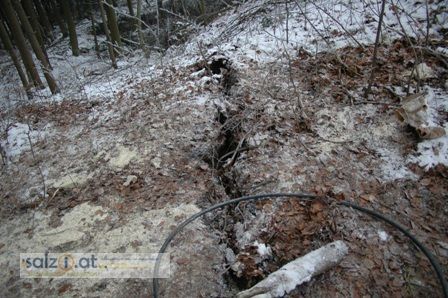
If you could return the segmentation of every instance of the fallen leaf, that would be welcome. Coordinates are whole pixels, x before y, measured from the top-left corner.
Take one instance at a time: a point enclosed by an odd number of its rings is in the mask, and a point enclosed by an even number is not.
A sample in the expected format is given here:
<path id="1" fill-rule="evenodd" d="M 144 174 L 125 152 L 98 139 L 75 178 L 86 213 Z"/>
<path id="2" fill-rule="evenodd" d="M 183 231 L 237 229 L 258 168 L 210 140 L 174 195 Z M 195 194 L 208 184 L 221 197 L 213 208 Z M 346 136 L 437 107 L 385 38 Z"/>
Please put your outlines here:
<path id="1" fill-rule="evenodd" d="M 361 199 L 367 202 L 374 202 L 375 200 L 375 196 L 372 194 L 364 194 L 360 196 Z"/>
<path id="2" fill-rule="evenodd" d="M 66 283 L 67 284 L 63 284 L 60 288 L 59 286 L 58 293 L 58 294 L 62 294 L 66 292 L 72 288 L 72 284 Z"/>
<path id="3" fill-rule="evenodd" d="M 318 201 L 316 201 L 311 205 L 311 209 L 310 212 L 314 214 L 316 214 L 320 212 L 322 212 L 325 207 L 323 203 Z"/>
<path id="4" fill-rule="evenodd" d="M 176 260 L 176 263 L 179 265 L 185 265 L 190 263 L 190 260 L 187 258 L 180 258 Z"/>

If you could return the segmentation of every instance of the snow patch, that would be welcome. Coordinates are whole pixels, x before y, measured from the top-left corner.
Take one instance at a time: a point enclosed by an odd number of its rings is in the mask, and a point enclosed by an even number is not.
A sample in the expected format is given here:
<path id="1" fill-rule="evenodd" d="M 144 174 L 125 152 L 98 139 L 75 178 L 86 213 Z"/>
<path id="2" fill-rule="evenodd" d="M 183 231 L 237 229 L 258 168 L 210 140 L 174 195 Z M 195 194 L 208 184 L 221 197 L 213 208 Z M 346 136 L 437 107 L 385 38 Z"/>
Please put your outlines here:
<path id="1" fill-rule="evenodd" d="M 385 231 L 381 230 L 379 230 L 378 233 L 378 235 L 381 241 L 387 241 L 389 237 L 389 236 Z"/>
<path id="2" fill-rule="evenodd" d="M 414 180 L 418 177 L 406 166 L 406 159 L 400 154 L 398 149 L 377 148 L 376 150 L 379 155 L 383 161 L 380 167 L 381 171 L 382 178 L 388 181 L 393 181 L 397 179 L 410 179 Z"/>
<path id="3" fill-rule="evenodd" d="M 428 110 L 428 126 L 432 127 L 436 126 L 440 126 L 444 128 L 446 133 L 446 135 L 435 139 L 425 140 L 419 143 L 416 155 L 411 155 L 408 159 L 408 163 L 416 163 L 427 171 L 432 168 L 440 164 L 448 166 L 448 122 L 443 115 L 448 112 L 448 98 L 446 92 L 437 89 L 427 88 L 428 96 L 427 94 Z"/>
<path id="4" fill-rule="evenodd" d="M 272 255 L 272 251 L 270 247 L 263 243 L 258 243 L 260 242 L 256 241 L 254 242 L 254 246 L 257 246 L 257 252 L 261 257 L 270 256 Z"/>
<path id="5" fill-rule="evenodd" d="M 5 149 L 6 154 L 9 159 L 13 159 L 21 155 L 22 153 L 31 149 L 30 140 L 33 144 L 40 140 L 44 136 L 49 135 L 47 131 L 32 130 L 28 124 L 16 123 L 11 125 L 7 131 L 7 135 L 6 140 L 1 140 L 1 147 Z"/>
<path id="6" fill-rule="evenodd" d="M 448 136 L 446 135 L 440 138 L 429 140 L 424 141 L 418 144 L 418 149 L 417 155 L 411 156 L 410 161 L 416 163 L 427 171 L 432 168 L 440 164 L 448 166 Z M 448 124 L 444 126 L 446 132 L 448 129 Z"/>

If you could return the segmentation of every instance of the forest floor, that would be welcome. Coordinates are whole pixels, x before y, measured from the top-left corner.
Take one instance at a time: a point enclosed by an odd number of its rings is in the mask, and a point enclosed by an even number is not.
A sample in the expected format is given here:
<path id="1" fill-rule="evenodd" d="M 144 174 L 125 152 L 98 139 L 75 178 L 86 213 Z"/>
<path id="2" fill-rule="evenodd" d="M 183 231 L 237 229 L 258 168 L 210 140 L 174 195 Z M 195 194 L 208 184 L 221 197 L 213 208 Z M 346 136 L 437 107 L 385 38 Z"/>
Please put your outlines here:
<path id="1" fill-rule="evenodd" d="M 19 252 L 157 252 L 170 231 L 189 216 L 214 204 L 244 195 L 278 192 L 306 192 L 320 195 L 323 199 L 304 203 L 288 200 L 241 204 L 217 211 L 187 226 L 171 245 L 173 277 L 160 283 L 162 297 L 232 297 L 293 259 L 335 240 L 345 240 L 350 252 L 341 264 L 294 290 L 288 297 L 314 297 L 441 296 L 437 279 L 427 259 L 406 238 L 391 227 L 335 203 L 341 200 L 348 200 L 380 212 L 400 222 L 430 249 L 446 269 L 448 265 L 448 197 L 448 135 L 423 141 L 412 128 L 401 123 L 396 114 L 409 84 L 412 94 L 418 85 L 428 104 L 428 118 L 431 125 L 448 128 L 448 85 L 446 28 L 446 13 L 437 14 L 444 1 L 433 1 L 430 7 L 436 16 L 430 32 L 431 45 L 439 54 L 422 54 L 420 60 L 427 68 L 417 81 L 410 74 L 417 61 L 410 40 L 397 33 L 397 27 L 414 28 L 415 35 L 424 34 L 426 23 L 424 5 L 417 1 L 407 2 L 397 20 L 392 8 L 387 9 L 378 67 L 371 95 L 366 99 L 362 95 L 370 74 L 378 6 L 353 1 L 350 7 L 328 1 L 308 8 L 306 21 L 293 1 L 285 14 L 285 6 L 251 1 L 236 9 L 232 9 L 195 35 L 185 44 L 171 47 L 165 55 L 142 58 L 139 53 L 120 58 L 118 71 L 94 56 L 87 22 L 78 24 L 83 51 L 80 57 L 71 57 L 67 39 L 62 40 L 48 50 L 62 93 L 51 97 L 46 90 L 36 91 L 31 101 L 20 94 L 17 77 L 5 53 L 0 55 L 2 77 L 1 120 L 1 144 L 6 156 L 0 175 L 0 264 L 4 269 L 0 279 L 0 292 L 6 297 L 67 295 L 72 296 L 138 297 L 151 295 L 151 281 L 144 279 L 21 279 L 19 275 Z"/>

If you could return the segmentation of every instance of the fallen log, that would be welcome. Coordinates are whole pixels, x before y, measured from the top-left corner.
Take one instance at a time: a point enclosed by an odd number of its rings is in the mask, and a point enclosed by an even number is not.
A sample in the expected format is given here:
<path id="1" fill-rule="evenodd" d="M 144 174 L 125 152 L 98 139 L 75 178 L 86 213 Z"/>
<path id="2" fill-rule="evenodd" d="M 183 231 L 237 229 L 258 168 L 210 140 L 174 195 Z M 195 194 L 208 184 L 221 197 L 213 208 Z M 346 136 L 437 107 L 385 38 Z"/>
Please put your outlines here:
<path id="1" fill-rule="evenodd" d="M 281 297 L 290 292 L 302 283 L 310 281 L 312 278 L 339 264 L 343 258 L 348 252 L 348 246 L 342 241 L 338 240 L 311 252 L 285 265 L 251 288 L 237 294 L 237 298 L 266 298 Z"/>

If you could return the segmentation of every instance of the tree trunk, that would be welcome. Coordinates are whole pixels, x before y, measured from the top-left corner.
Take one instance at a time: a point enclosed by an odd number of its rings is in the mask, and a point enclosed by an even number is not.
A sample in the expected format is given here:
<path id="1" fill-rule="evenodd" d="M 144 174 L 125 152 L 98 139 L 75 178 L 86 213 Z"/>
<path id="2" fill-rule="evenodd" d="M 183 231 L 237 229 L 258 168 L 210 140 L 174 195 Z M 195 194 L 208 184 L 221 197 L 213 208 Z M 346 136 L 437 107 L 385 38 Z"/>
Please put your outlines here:
<path id="1" fill-rule="evenodd" d="M 73 56 L 79 56 L 78 39 L 77 41 L 76 27 L 71 14 L 70 7 L 68 0 L 62 0 L 61 3 L 64 16 L 66 22 L 67 22 L 70 39 L 70 42 Z"/>
<path id="2" fill-rule="evenodd" d="M 40 1 L 41 0 L 34 0 L 34 3 L 38 13 L 40 20 L 40 22 L 43 26 L 45 30 L 44 29 L 44 34 L 51 39 L 53 39 L 53 28 L 49 21 L 47 13 L 45 9 Z"/>
<path id="3" fill-rule="evenodd" d="M 22 6 L 26 13 L 29 18 L 29 21 L 32 26 L 34 30 L 33 30 L 38 41 L 42 48 L 44 48 L 44 40 L 42 34 L 42 28 L 38 20 L 38 18 L 32 1 L 30 0 L 22 0 Z"/>
<path id="4" fill-rule="evenodd" d="M 91 24 L 94 38 L 95 50 L 97 57 L 100 58 L 100 53 L 97 35 L 96 28 L 96 23 L 95 18 L 93 13 L 92 4 L 88 0 L 85 4 L 85 9 L 89 15 L 90 21 L 91 19 Z"/>
<path id="5" fill-rule="evenodd" d="M 171 19 L 171 15 L 167 12 L 163 10 L 173 11 L 174 4 L 173 0 L 169 0 L 164 8 L 162 0 L 156 0 L 157 8 L 157 18 L 158 36 L 159 47 L 167 48 L 169 46 L 169 42 L 172 26 Z M 161 29 L 163 25 L 164 29 L 162 31 Z"/>
<path id="6" fill-rule="evenodd" d="M 162 9 L 162 0 L 156 0 L 157 22 L 157 43 L 158 43 L 157 45 L 160 49 L 161 45 L 162 36 L 161 28 L 162 12 L 161 7 Z"/>
<path id="7" fill-rule="evenodd" d="M 75 6 L 76 4 L 79 19 L 84 19 L 86 15 L 85 11 L 86 5 L 84 0 L 79 0 L 75 1 Z M 90 5 L 90 0 L 88 0 L 87 1 Z"/>
<path id="8" fill-rule="evenodd" d="M 127 0 L 127 5 L 129 10 L 129 14 L 132 16 L 134 16 L 134 12 L 132 2 L 132 0 Z"/>
<path id="9" fill-rule="evenodd" d="M 137 21 L 137 29 L 139 40 L 140 46 L 144 53 L 146 58 L 150 57 L 149 56 L 149 51 L 145 44 L 144 38 L 142 30 L 142 22 L 141 18 L 142 4 L 142 0 L 137 0 L 137 16 L 136 16 L 138 20 Z"/>
<path id="10" fill-rule="evenodd" d="M 52 10 L 52 19 L 53 19 L 55 23 L 57 23 L 63 35 L 63 37 L 67 37 L 68 36 L 68 32 L 67 27 L 61 16 L 61 10 L 57 2 L 54 2 L 50 0 L 48 4 L 52 6 L 51 12 Z"/>
<path id="11" fill-rule="evenodd" d="M 32 79 L 35 86 L 39 88 L 43 88 L 43 84 L 40 78 L 37 70 L 32 58 L 32 56 L 27 47 L 26 41 L 16 14 L 13 8 L 10 0 L 3 0 L 2 4 L 9 27 L 10 27 L 11 33 L 20 53 L 24 64 Z"/>
<path id="12" fill-rule="evenodd" d="M 25 90 L 29 90 L 30 86 L 27 79 L 25 72 L 24 72 L 20 63 L 14 51 L 13 45 L 11 41 L 7 31 L 2 21 L 0 19 L 0 38 L 5 48 L 8 52 L 11 58 L 20 78 L 25 89 Z"/>
<path id="13" fill-rule="evenodd" d="M 110 5 L 106 5 L 106 8 L 105 8 L 107 16 L 107 23 L 109 27 L 111 34 L 111 36 L 113 43 L 120 47 L 121 47 L 121 38 L 118 26 L 116 14 L 114 8 L 110 6 L 112 6 L 112 1 L 108 0 L 108 2 L 106 2 Z"/>
<path id="14" fill-rule="evenodd" d="M 20 2 L 18 1 L 14 1 L 13 4 L 19 18 L 30 43 L 33 49 L 36 56 L 42 64 L 43 71 L 44 75 L 52 93 L 55 94 L 59 92 L 56 82 L 51 73 L 51 66 L 44 51 L 40 45 L 37 39 Z"/>
<path id="15" fill-rule="evenodd" d="M 115 55 L 109 30 L 107 23 L 106 16 L 102 0 L 98 0 L 99 7 L 102 19 L 104 31 L 105 31 L 106 37 L 107 38 L 109 55 L 112 62 L 112 66 L 116 69 L 117 67 Z"/>
<path id="16" fill-rule="evenodd" d="M 368 99 L 369 93 L 370 95 L 372 85 L 375 77 L 375 73 L 377 69 L 377 56 L 378 48 L 380 43 L 380 39 L 384 14 L 385 8 L 386 0 L 382 0 L 381 7 L 376 35 L 376 37 L 373 56 L 372 59 L 372 68 L 368 83 L 368 85 L 364 92 L 364 97 Z"/>

